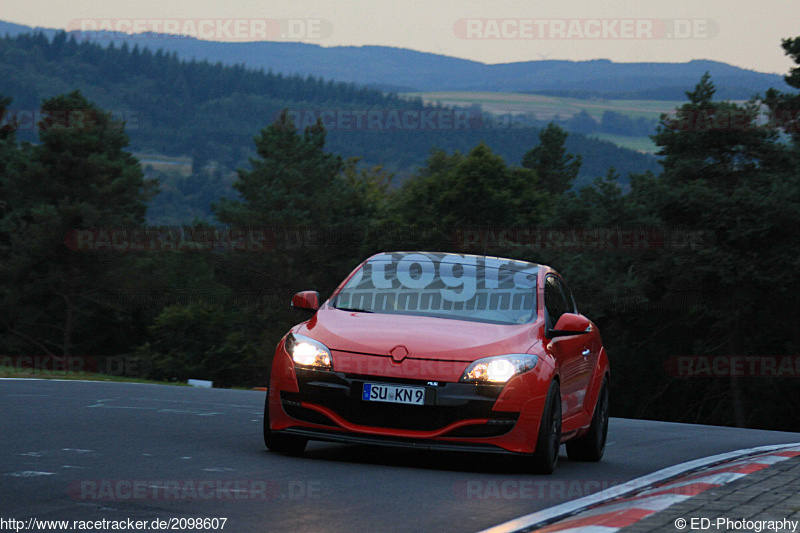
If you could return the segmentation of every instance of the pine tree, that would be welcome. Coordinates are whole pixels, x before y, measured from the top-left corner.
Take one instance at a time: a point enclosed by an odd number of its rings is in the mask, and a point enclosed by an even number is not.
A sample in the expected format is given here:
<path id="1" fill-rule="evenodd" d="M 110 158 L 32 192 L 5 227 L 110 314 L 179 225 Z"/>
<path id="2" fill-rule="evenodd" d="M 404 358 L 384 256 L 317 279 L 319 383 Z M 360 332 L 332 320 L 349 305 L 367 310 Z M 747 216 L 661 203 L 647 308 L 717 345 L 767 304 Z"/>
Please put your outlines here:
<path id="1" fill-rule="evenodd" d="M 522 167 L 535 170 L 539 178 L 540 186 L 545 190 L 556 196 L 562 194 L 568 190 L 579 173 L 582 161 L 580 155 L 568 154 L 564 145 L 568 133 L 552 122 L 539 133 L 540 144 L 532 149 L 523 156 Z"/>
<path id="2" fill-rule="evenodd" d="M 143 223 L 147 201 L 155 189 L 155 184 L 144 180 L 137 160 L 125 150 L 128 139 L 121 124 L 76 91 L 46 100 L 42 105 L 43 119 L 40 123 L 40 145 L 24 147 L 19 162 L 0 174 L 0 186 L 7 209 L 0 222 L 1 245 L 0 290 L 4 334 L 17 340 L 16 346 L 25 353 L 32 352 L 67 355 L 98 349 L 92 338 L 82 334 L 94 328 L 90 320 L 100 312 L 91 295 L 98 290 L 98 277 L 110 268 L 102 254 L 75 251 L 66 246 L 65 240 L 70 231 L 91 228 L 129 226 Z"/>
<path id="3" fill-rule="evenodd" d="M 320 123 L 306 128 L 302 134 L 298 132 L 288 113 L 285 109 L 275 122 L 263 130 L 255 140 L 258 158 L 250 158 L 252 170 L 239 170 L 234 187 L 241 195 L 242 201 L 225 199 L 213 206 L 216 216 L 222 223 L 241 225 L 289 224 L 315 225 L 334 222 L 337 208 L 333 200 L 341 188 L 340 174 L 345 167 L 341 157 L 325 152 L 325 131 Z"/>
<path id="4" fill-rule="evenodd" d="M 786 145 L 780 142 L 778 131 L 770 124 L 758 124 L 758 104 L 754 101 L 741 105 L 731 102 L 713 100 L 714 86 L 707 73 L 687 96 L 689 101 L 678 109 L 674 117 L 663 116 L 654 140 L 660 149 L 664 171 L 649 195 L 652 209 L 665 224 L 665 231 L 674 232 L 680 226 L 705 237 L 679 253 L 663 257 L 659 267 L 660 271 L 691 271 L 697 276 L 703 289 L 703 299 L 690 310 L 695 318 L 693 325 L 703 328 L 703 338 L 695 338 L 689 349 L 706 355 L 710 353 L 732 356 L 764 354 L 767 329 L 777 332 L 775 319 L 791 329 L 790 322 L 784 322 L 788 309 L 765 324 L 762 310 L 772 308 L 770 294 L 796 284 L 798 276 L 794 258 L 800 252 L 792 221 L 800 216 L 800 187 Z M 741 382 L 733 375 L 729 381 L 730 402 L 724 407 L 730 414 L 730 422 L 742 427 L 749 422 Z M 797 305 L 789 316 L 797 314 Z M 776 345 L 772 350 L 786 350 Z"/>

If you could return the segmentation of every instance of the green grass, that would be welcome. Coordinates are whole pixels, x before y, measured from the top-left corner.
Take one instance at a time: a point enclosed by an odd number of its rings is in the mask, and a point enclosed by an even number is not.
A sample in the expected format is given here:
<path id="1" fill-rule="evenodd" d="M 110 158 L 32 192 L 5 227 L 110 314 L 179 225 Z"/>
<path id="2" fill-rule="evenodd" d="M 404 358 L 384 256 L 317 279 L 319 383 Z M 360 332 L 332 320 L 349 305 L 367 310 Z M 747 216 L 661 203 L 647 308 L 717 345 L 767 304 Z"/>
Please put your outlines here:
<path id="1" fill-rule="evenodd" d="M 192 169 L 192 161 L 191 157 L 185 156 L 180 156 L 176 157 L 157 154 L 137 153 L 132 154 L 139 160 L 142 167 L 151 166 L 154 170 L 164 172 L 176 172 L 185 177 L 191 175 Z"/>
<path id="2" fill-rule="evenodd" d="M 657 147 L 649 137 L 645 136 L 628 136 L 603 133 L 598 133 L 589 134 L 588 137 L 611 142 L 618 146 L 645 153 L 655 153 Z"/>
<path id="3" fill-rule="evenodd" d="M 456 91 L 432 92 L 404 93 L 404 96 L 421 98 L 425 102 L 438 102 L 449 105 L 467 106 L 478 103 L 484 111 L 497 114 L 534 114 L 537 120 L 552 120 L 557 116 L 563 119 L 569 118 L 583 110 L 599 121 L 604 111 L 615 111 L 632 118 L 659 119 L 662 113 L 668 113 L 684 103 L 680 101 L 658 100 L 619 100 L 595 98 L 584 99 L 532 94 Z"/>
<path id="4" fill-rule="evenodd" d="M 662 100 L 621 100 L 594 98 L 584 99 L 532 94 L 456 91 L 437 92 L 403 93 L 408 97 L 418 97 L 427 103 L 437 103 L 466 107 L 477 104 L 485 112 L 500 115 L 525 115 L 542 121 L 558 119 L 568 119 L 582 111 L 586 112 L 600 123 L 604 111 L 615 111 L 631 118 L 660 119 L 662 114 L 671 112 L 685 102 Z M 597 132 L 588 136 L 598 139 L 608 141 L 618 146 L 645 153 L 655 153 L 656 147 L 648 136 L 630 136 L 601 133 Z"/>

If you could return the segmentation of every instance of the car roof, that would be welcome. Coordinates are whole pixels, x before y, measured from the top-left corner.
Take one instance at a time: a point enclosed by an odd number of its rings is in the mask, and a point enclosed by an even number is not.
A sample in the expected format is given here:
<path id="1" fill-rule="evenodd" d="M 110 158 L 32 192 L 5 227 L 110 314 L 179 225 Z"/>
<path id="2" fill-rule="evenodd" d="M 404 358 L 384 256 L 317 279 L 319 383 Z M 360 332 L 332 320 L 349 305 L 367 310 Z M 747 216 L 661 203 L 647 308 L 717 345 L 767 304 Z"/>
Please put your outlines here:
<path id="1" fill-rule="evenodd" d="M 386 262 L 395 259 L 391 256 L 402 256 L 418 254 L 428 256 L 440 262 L 449 256 L 454 256 L 465 258 L 469 257 L 480 259 L 488 259 L 494 261 L 511 263 L 510 267 L 524 269 L 537 269 L 543 267 L 549 270 L 553 269 L 545 265 L 522 260 L 488 255 L 468 254 L 452 252 L 414 251 L 387 251 L 374 254 L 365 261 L 370 261 L 383 260 L 381 256 L 386 257 Z"/>

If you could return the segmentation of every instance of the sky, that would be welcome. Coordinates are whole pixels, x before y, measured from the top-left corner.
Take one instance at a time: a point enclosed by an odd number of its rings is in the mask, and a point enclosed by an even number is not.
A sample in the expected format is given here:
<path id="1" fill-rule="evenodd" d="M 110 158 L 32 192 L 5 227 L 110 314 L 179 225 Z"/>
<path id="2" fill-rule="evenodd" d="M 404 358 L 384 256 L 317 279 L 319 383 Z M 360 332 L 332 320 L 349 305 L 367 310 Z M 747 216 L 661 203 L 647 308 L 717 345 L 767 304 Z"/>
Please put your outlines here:
<path id="1" fill-rule="evenodd" d="M 124 32 L 170 28 L 176 33 L 221 41 L 277 40 L 307 42 L 326 46 L 349 45 L 380 45 L 406 48 L 492 63 L 547 59 L 589 60 L 601 58 L 619 62 L 683 62 L 695 59 L 711 59 L 762 72 L 786 74 L 793 64 L 780 47 L 781 38 L 800 36 L 800 0 L 479 0 L 292 0 L 237 0 L 225 2 L 211 0 L 0 0 L 0 20 L 33 26 L 81 30 L 108 29 Z"/>

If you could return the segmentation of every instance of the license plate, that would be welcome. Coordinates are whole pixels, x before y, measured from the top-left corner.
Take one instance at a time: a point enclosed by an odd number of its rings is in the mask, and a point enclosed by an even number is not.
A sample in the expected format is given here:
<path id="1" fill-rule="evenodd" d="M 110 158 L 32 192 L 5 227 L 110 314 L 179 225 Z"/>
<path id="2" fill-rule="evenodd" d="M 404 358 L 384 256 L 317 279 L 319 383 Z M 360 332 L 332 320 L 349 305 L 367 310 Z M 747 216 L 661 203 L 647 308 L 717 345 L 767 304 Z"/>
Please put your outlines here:
<path id="1" fill-rule="evenodd" d="M 424 405 L 425 399 L 425 387 L 419 387 L 370 383 L 364 383 L 362 397 L 362 401 L 371 401 L 395 403 L 414 405 Z"/>

